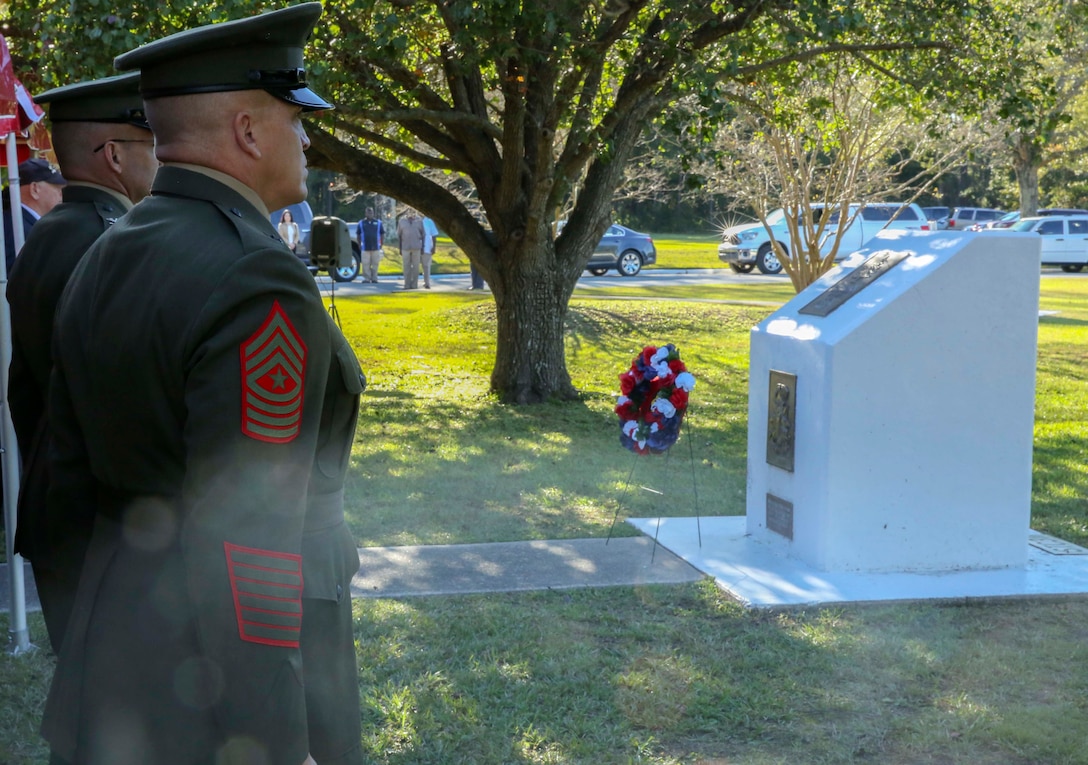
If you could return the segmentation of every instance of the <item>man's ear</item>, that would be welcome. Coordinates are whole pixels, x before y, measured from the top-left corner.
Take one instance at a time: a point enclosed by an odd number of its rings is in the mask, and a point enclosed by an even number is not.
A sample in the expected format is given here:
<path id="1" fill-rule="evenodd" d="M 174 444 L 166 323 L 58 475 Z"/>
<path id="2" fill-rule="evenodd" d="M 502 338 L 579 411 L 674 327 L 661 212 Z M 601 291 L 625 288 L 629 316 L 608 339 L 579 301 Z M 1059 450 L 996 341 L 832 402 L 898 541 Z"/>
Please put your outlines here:
<path id="1" fill-rule="evenodd" d="M 235 141 L 239 149 L 254 159 L 261 159 L 262 153 L 257 136 L 257 116 L 252 110 L 244 110 L 236 113 L 232 122 L 232 127 Z"/>
<path id="2" fill-rule="evenodd" d="M 32 182 L 26 185 L 32 199 L 37 200 L 41 198 L 39 182 Z"/>
<path id="3" fill-rule="evenodd" d="M 106 149 L 102 152 L 109 168 L 113 173 L 120 175 L 122 171 L 122 163 L 117 151 L 116 145 L 111 142 L 107 142 Z"/>

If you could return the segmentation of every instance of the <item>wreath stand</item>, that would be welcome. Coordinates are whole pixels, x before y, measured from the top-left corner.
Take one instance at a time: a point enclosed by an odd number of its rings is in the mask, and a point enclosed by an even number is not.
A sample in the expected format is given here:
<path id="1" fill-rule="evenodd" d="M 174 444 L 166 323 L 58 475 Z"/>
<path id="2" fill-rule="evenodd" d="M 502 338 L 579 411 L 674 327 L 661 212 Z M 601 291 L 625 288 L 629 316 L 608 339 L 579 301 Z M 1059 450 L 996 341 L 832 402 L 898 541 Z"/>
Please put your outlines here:
<path id="1" fill-rule="evenodd" d="M 335 302 L 336 280 L 330 272 L 329 276 L 331 285 L 328 291 L 330 298 L 330 302 L 328 308 L 328 312 L 335 322 L 338 328 L 342 329 L 340 317 Z"/>
<path id="2" fill-rule="evenodd" d="M 632 481 L 638 462 L 644 456 L 633 452 L 631 456 L 632 464 L 624 485 L 623 490 L 617 502 L 617 508 L 606 539 L 606 546 L 611 539 L 623 502 L 633 485 Z M 700 549 L 702 545 L 701 534 L 701 528 L 694 458 L 692 435 L 689 431 L 687 439 L 689 450 L 689 461 L 692 484 L 692 494 L 697 524 L 698 542 Z M 661 517 L 658 513 L 651 558 L 653 564 L 656 553 L 661 522 Z M 646 486 L 637 487 L 642 491 L 659 496 L 665 496 L 665 492 Z M 685 422 L 690 432 L 690 407 L 678 431 L 678 436 L 684 432 Z M 665 456 L 664 471 L 667 476 L 672 445 L 663 452 Z"/>

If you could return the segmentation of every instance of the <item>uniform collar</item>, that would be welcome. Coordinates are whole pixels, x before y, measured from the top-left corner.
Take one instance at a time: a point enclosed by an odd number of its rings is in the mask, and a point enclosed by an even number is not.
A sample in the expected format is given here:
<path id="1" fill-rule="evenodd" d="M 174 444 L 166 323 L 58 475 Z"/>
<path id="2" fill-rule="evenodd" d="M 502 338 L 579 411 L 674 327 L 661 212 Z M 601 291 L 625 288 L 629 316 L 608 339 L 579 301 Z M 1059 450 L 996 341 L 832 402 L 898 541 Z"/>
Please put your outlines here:
<path id="1" fill-rule="evenodd" d="M 114 200 L 126 211 L 130 210 L 133 206 L 133 202 L 129 198 L 118 191 L 95 183 L 84 181 L 70 181 L 65 190 L 65 197 L 68 197 L 67 190 L 70 189 L 87 188 L 108 194 Z"/>
<path id="2" fill-rule="evenodd" d="M 232 176 L 217 170 L 204 166 L 185 163 L 169 162 L 164 164 L 165 168 L 175 167 L 204 175 L 228 187 L 240 195 L 256 209 L 266 219 L 270 216 L 270 212 L 256 191 Z"/>

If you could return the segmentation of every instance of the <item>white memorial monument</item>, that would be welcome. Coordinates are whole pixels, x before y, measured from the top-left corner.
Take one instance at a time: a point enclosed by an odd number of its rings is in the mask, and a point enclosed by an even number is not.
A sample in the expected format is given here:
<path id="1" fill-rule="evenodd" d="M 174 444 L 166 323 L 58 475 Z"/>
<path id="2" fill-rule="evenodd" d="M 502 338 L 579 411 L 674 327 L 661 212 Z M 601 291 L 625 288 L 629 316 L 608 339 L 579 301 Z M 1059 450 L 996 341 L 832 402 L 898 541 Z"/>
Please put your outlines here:
<path id="1" fill-rule="evenodd" d="M 954 600 L 1088 592 L 1088 550 L 1029 529 L 1040 274 L 1040 240 L 1034 234 L 949 232 L 886 232 L 760 323 L 751 333 L 746 516 L 628 519 L 631 523 L 706 574 L 746 605 L 767 606 L 915 599 Z"/>
<path id="2" fill-rule="evenodd" d="M 780 552 L 827 571 L 933 571 L 1024 566 L 1030 517 L 1036 356 L 1040 268 L 1038 236 L 960 234 L 926 235 L 886 232 L 850 260 L 853 270 L 837 269 L 807 289 L 752 330 L 749 386 L 747 530 L 756 539 L 778 546 Z"/>

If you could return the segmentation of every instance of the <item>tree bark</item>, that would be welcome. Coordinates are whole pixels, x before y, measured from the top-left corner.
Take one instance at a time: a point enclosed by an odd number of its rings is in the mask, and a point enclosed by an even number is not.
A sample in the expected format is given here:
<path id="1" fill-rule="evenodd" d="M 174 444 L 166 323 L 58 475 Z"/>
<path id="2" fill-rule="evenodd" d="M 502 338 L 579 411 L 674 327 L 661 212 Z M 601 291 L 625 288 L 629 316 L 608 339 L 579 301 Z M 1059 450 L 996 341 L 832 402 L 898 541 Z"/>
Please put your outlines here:
<path id="1" fill-rule="evenodd" d="M 491 389 L 506 403 L 526 404 L 539 403 L 552 398 L 571 399 L 577 395 L 567 370 L 565 356 L 564 328 L 570 289 L 563 284 L 566 280 L 555 274 L 536 274 L 516 272 L 502 278 L 502 288 L 494 291 L 497 319 L 496 359 L 491 378 Z"/>
<path id="2" fill-rule="evenodd" d="M 1039 166 L 1033 162 L 1024 164 L 1017 162 L 1014 167 L 1019 189 L 1020 203 L 1020 209 L 1023 216 L 1028 217 L 1035 215 L 1038 211 L 1040 202 L 1039 191 Z"/>
<path id="3" fill-rule="evenodd" d="M 1030 217 L 1035 215 L 1039 208 L 1039 174 L 1043 158 L 1041 149 L 1028 137 L 1021 135 L 1013 146 L 1013 166 L 1018 185 L 1020 197 L 1020 212 L 1023 217 Z"/>

